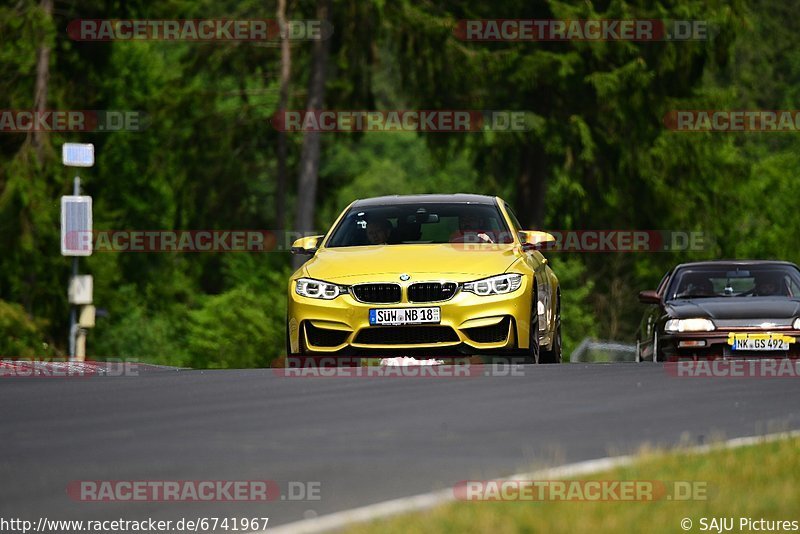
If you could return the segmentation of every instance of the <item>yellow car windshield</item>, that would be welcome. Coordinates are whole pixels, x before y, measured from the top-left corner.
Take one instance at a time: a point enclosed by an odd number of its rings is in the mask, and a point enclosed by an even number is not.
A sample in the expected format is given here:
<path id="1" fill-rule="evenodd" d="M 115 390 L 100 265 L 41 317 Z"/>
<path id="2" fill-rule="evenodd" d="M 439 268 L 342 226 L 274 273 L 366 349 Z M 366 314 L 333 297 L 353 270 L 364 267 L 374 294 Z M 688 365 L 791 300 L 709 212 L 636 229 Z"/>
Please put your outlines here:
<path id="1" fill-rule="evenodd" d="M 512 243 L 513 237 L 498 207 L 490 204 L 452 203 L 419 203 L 375 206 L 352 207 L 332 232 L 326 247 L 345 247 L 375 245 L 423 244 L 436 244 L 468 242 Z"/>

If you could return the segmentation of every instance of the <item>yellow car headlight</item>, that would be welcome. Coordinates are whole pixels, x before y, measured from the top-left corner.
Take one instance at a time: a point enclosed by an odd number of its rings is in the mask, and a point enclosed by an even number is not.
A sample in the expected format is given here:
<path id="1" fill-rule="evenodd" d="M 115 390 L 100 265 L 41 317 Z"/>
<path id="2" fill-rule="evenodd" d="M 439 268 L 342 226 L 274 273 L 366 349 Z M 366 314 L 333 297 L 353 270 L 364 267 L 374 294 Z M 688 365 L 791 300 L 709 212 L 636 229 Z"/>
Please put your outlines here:
<path id="1" fill-rule="evenodd" d="M 340 295 L 348 293 L 348 287 L 318 280 L 307 278 L 301 278 L 296 281 L 295 292 L 299 295 L 306 297 L 320 299 L 330 300 L 334 299 Z"/>
<path id="2" fill-rule="evenodd" d="M 521 286 L 522 278 L 522 274 L 503 274 L 475 281 L 464 283 L 462 287 L 463 291 L 471 292 L 479 296 L 485 296 L 510 293 L 516 290 Z"/>
<path id="3" fill-rule="evenodd" d="M 691 318 L 687 319 L 671 319 L 666 322 L 665 327 L 665 331 L 669 333 L 694 332 L 712 331 L 716 329 L 715 324 L 710 319 L 704 318 Z"/>

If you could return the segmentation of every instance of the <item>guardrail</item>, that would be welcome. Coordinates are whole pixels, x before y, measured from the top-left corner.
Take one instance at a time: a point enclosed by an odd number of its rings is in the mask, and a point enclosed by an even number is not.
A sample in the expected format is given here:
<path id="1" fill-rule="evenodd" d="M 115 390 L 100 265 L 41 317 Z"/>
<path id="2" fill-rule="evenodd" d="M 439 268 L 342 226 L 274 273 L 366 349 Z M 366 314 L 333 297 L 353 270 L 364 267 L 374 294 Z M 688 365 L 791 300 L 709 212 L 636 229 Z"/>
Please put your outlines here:
<path id="1" fill-rule="evenodd" d="M 627 361 L 631 362 L 635 361 L 636 353 L 636 346 L 635 344 L 589 338 L 584 338 L 577 348 L 570 354 L 570 362 L 612 362 Z"/>

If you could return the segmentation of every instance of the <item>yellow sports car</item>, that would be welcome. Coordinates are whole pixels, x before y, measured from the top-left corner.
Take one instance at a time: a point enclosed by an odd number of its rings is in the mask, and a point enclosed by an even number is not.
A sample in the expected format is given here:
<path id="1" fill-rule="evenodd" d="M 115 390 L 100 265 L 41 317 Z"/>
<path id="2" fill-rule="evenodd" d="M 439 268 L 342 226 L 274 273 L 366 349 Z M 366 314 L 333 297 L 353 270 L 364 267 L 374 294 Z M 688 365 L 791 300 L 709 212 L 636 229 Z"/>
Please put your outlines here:
<path id="1" fill-rule="evenodd" d="M 525 362 L 556 363 L 561 361 L 560 291 L 557 278 L 539 249 L 555 238 L 546 232 L 524 231 L 507 203 L 498 197 L 465 194 L 389 196 L 354 201 L 342 212 L 326 235 L 301 238 L 293 244 L 292 253 L 314 255 L 288 280 L 287 351 L 289 356 L 367 357 L 403 354 L 484 354 L 520 358 Z"/>

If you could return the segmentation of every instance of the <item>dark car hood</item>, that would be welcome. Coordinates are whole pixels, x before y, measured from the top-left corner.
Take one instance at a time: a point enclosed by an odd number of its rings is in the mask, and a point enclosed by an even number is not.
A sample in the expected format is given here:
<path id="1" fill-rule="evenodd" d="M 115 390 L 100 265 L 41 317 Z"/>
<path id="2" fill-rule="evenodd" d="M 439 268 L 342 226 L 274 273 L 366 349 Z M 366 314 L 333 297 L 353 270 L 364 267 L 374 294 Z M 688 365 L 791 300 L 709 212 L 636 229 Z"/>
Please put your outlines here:
<path id="1" fill-rule="evenodd" d="M 706 298 L 671 300 L 666 305 L 666 310 L 669 316 L 675 318 L 705 317 L 713 319 L 748 319 L 767 318 L 771 319 L 800 317 L 800 300 L 783 297 L 723 297 L 721 298 Z"/>

